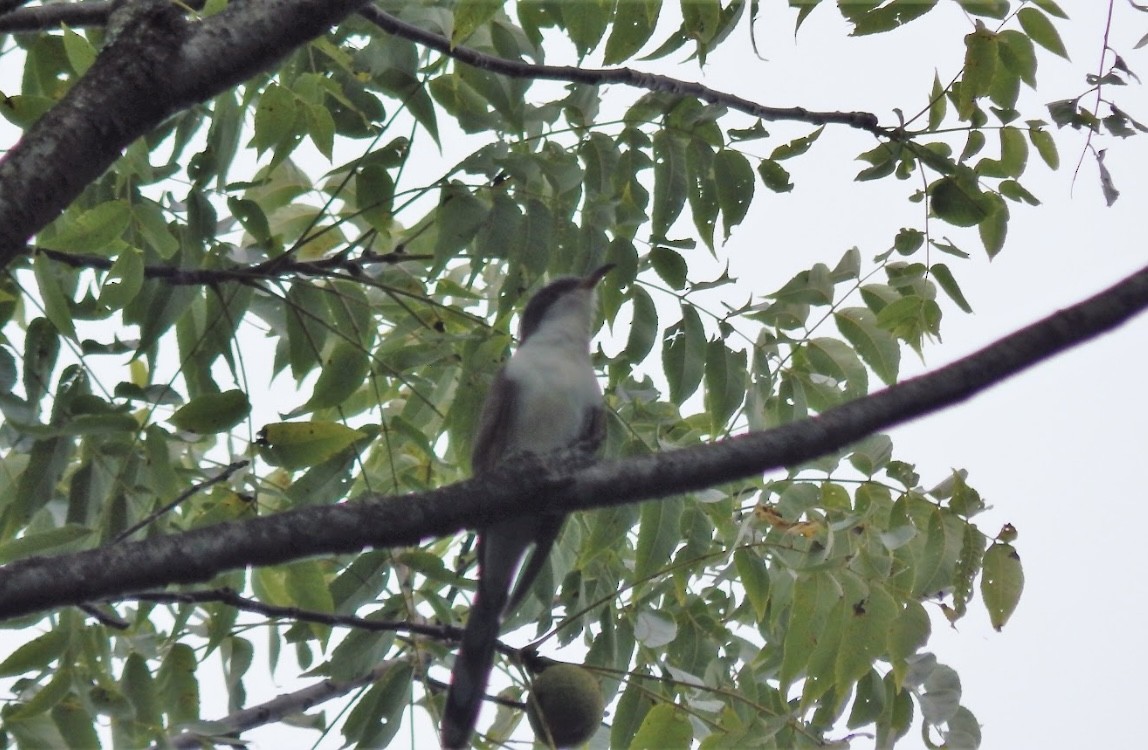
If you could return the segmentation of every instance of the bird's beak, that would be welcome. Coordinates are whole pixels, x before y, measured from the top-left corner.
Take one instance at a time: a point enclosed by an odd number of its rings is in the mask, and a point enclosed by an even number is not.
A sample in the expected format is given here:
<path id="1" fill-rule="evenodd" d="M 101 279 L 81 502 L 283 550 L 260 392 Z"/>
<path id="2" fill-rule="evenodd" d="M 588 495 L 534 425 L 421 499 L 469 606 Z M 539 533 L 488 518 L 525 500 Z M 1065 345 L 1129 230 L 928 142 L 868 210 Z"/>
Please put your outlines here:
<path id="1" fill-rule="evenodd" d="M 608 263 L 596 269 L 584 277 L 579 285 L 586 289 L 592 289 L 600 282 L 603 277 L 616 266 L 612 263 Z"/>

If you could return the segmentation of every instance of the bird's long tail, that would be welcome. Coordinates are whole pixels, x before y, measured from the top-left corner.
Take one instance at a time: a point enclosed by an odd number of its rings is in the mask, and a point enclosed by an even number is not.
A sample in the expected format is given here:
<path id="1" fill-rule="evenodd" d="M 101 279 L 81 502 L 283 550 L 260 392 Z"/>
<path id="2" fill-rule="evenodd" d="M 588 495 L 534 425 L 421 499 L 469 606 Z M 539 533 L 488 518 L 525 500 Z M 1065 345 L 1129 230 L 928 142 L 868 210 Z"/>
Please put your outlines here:
<path id="1" fill-rule="evenodd" d="M 441 724 L 441 745 L 448 750 L 456 750 L 468 747 L 492 668 L 495 648 L 499 632 L 502 612 L 506 604 L 507 594 L 505 587 L 482 587 L 474 599 L 454 666 Z"/>

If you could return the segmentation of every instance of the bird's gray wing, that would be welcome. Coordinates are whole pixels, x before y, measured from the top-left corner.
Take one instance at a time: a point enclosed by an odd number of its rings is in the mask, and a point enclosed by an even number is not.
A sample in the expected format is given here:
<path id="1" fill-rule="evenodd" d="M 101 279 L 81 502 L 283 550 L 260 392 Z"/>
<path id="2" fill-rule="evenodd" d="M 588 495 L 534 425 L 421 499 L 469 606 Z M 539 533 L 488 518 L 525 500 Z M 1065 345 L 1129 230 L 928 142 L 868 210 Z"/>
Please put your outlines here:
<path id="1" fill-rule="evenodd" d="M 565 520 L 565 514 L 548 514 L 539 518 L 539 524 L 534 539 L 534 545 L 518 577 L 506 608 L 507 612 L 515 610 L 529 591 L 535 579 L 548 559 L 549 554 Z M 600 405 L 588 411 L 575 445 L 588 453 L 597 453 L 606 437 L 606 409 Z"/>
<path id="2" fill-rule="evenodd" d="M 484 403 L 473 440 L 471 458 L 472 470 L 476 475 L 486 472 L 504 458 L 508 448 L 509 427 L 514 423 L 518 407 L 515 388 L 503 369 L 499 370 L 492 382 Z"/>
<path id="3" fill-rule="evenodd" d="M 479 580 L 453 669 L 440 729 L 441 746 L 450 749 L 468 747 L 493 665 L 494 651 L 509 593 L 510 583 L 530 537 L 522 534 L 499 534 L 496 529 L 480 530 L 478 542 Z M 503 458 L 508 449 L 507 438 L 518 408 L 513 387 L 504 370 L 500 370 L 493 380 L 481 413 L 472 448 L 472 470 L 477 475 L 489 471 Z"/>

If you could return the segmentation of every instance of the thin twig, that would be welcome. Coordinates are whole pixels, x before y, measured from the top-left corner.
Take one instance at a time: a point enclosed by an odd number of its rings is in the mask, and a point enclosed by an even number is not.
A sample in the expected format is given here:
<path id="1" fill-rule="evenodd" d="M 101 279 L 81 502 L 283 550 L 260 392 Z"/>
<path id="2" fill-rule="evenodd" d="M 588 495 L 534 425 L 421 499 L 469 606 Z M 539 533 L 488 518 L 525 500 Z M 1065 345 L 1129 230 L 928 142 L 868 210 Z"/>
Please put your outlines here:
<path id="1" fill-rule="evenodd" d="M 240 460 L 232 463 L 225 467 L 219 474 L 200 483 L 193 485 L 183 492 L 172 501 L 141 520 L 115 537 L 112 543 L 118 543 L 123 541 L 140 529 L 148 525 L 177 506 L 190 497 L 198 492 L 214 485 L 227 479 L 238 470 L 247 466 L 251 463 L 246 460 Z"/>

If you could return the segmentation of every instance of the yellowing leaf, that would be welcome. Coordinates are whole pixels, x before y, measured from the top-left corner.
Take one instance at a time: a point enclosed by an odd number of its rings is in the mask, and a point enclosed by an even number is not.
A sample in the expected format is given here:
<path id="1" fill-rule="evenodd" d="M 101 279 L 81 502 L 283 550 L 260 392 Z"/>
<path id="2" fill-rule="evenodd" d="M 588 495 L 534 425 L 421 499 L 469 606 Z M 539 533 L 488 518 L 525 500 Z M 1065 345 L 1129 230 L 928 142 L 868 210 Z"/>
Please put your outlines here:
<path id="1" fill-rule="evenodd" d="M 315 465 L 324 461 L 367 435 L 362 432 L 328 420 L 307 422 L 282 422 L 265 425 L 258 436 L 262 456 L 271 464 L 291 469 Z"/>

